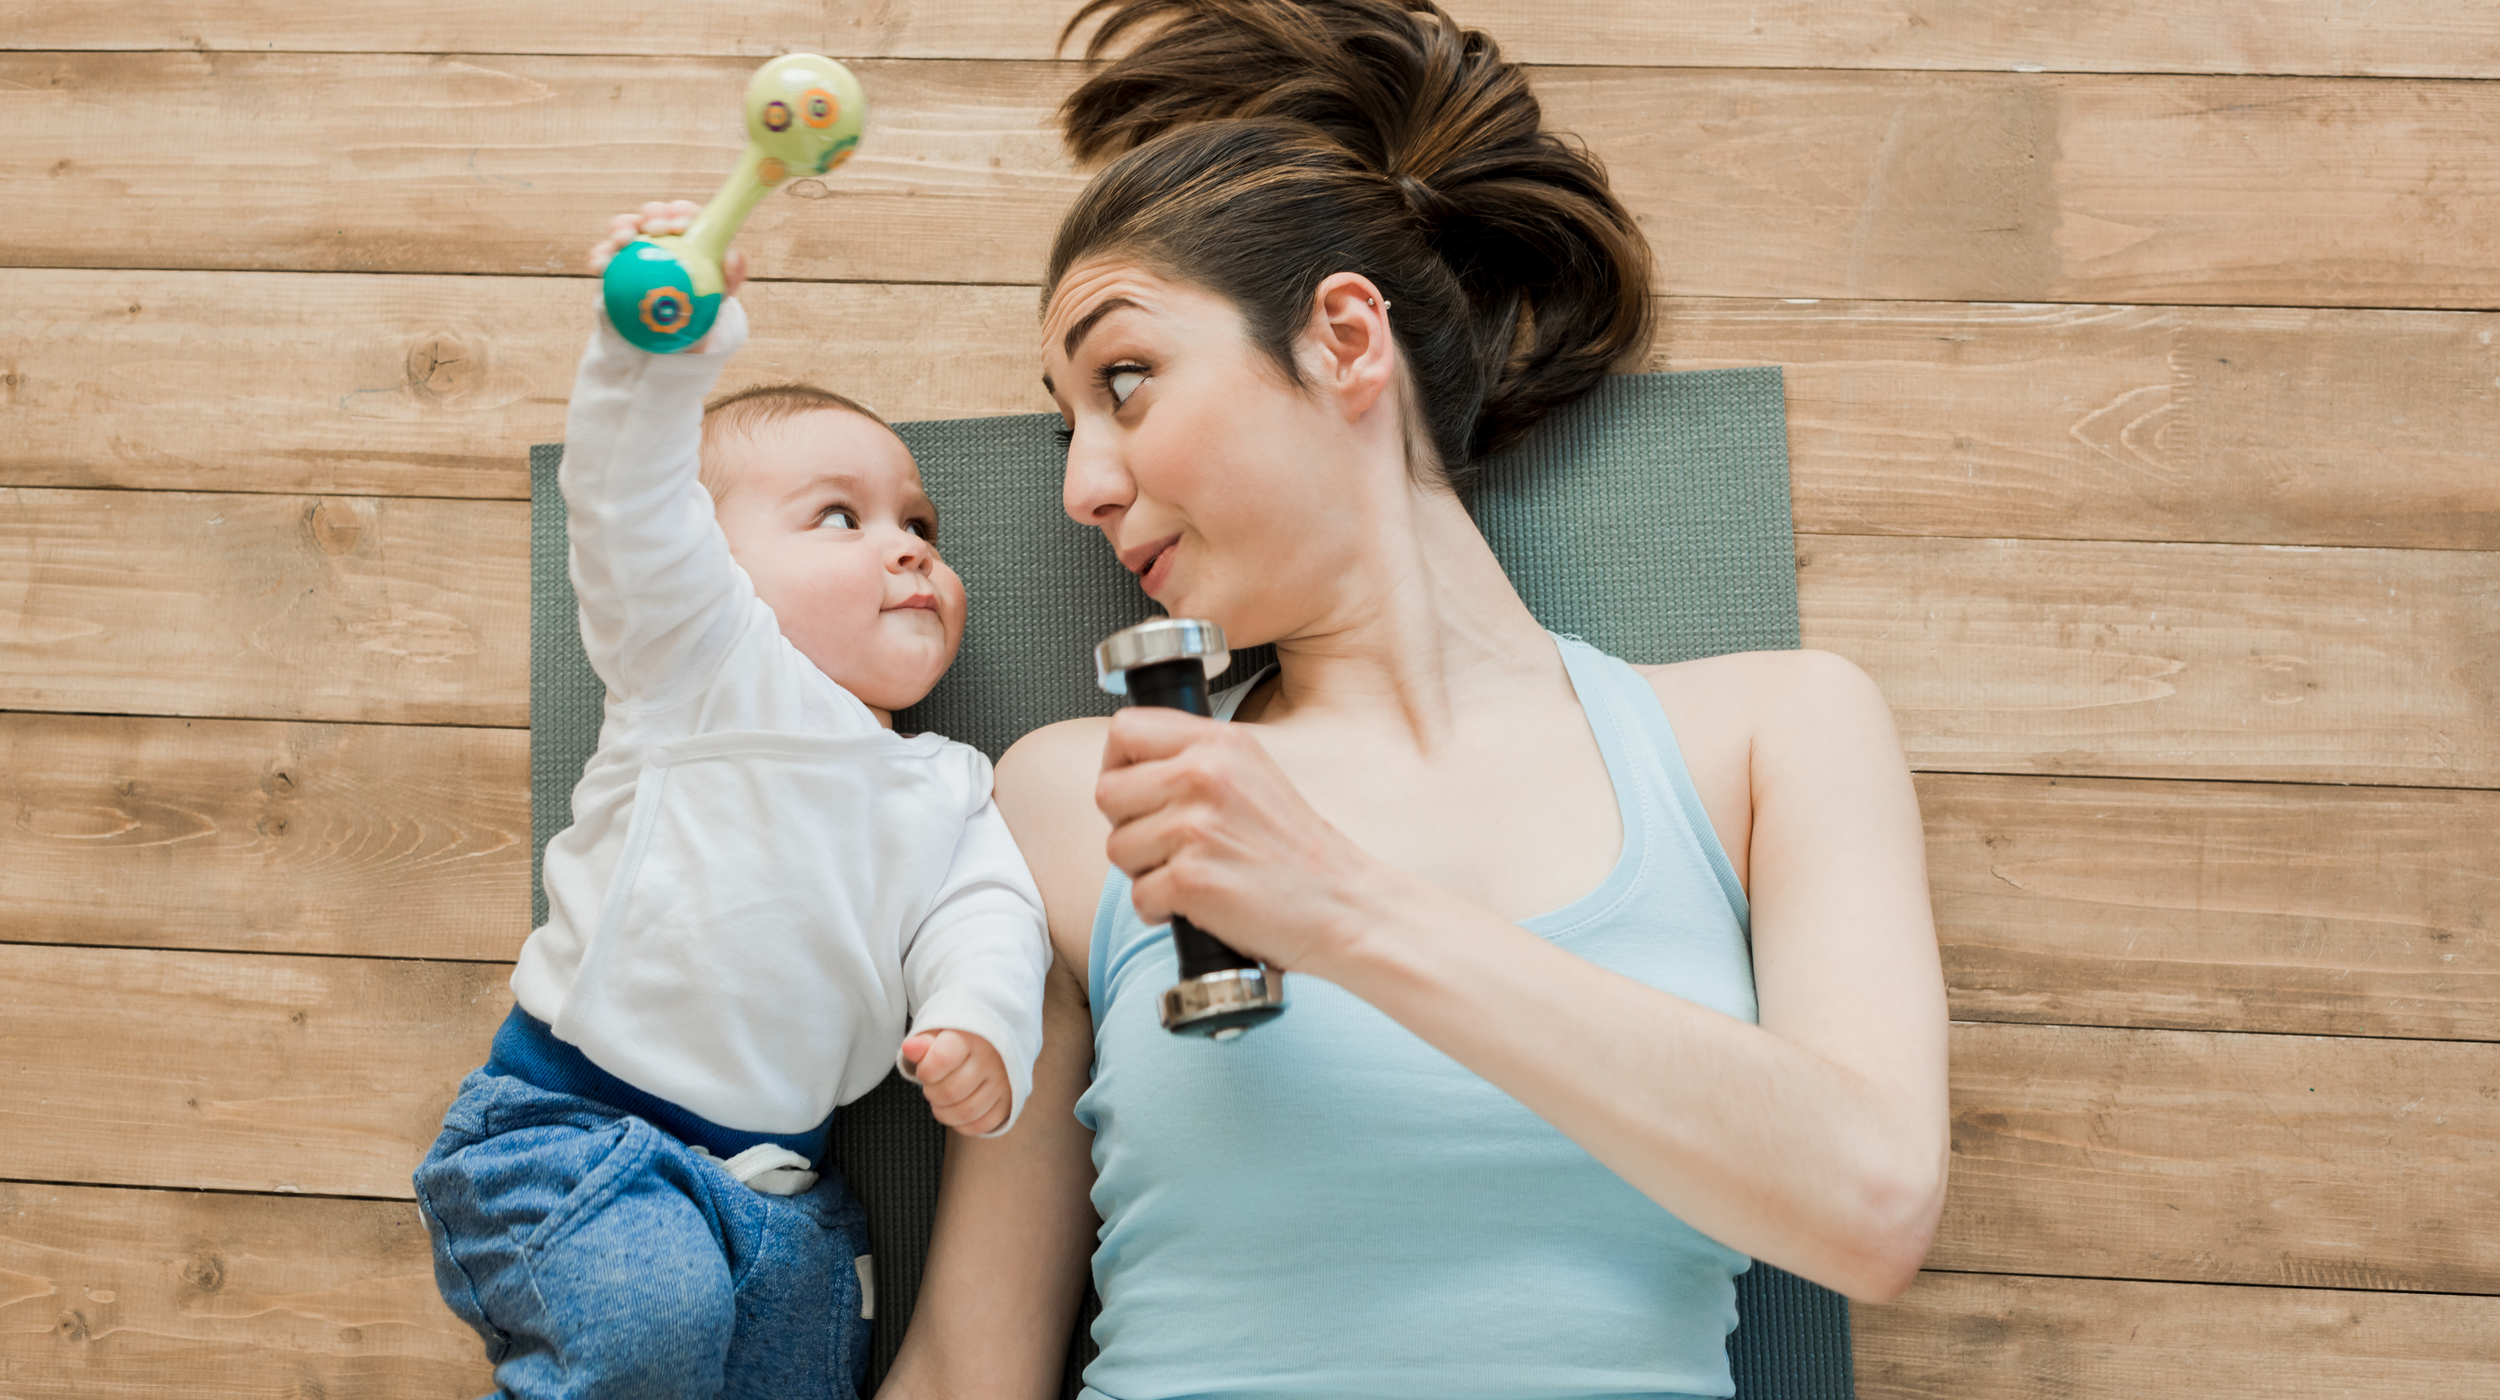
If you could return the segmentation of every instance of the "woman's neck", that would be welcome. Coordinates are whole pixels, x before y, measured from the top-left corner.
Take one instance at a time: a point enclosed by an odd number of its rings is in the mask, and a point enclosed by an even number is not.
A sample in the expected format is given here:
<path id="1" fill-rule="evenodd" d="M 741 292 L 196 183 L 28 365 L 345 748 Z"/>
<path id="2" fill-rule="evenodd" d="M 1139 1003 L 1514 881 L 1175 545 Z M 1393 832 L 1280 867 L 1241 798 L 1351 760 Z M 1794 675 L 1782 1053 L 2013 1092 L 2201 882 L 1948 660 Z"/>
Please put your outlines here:
<path id="1" fill-rule="evenodd" d="M 1335 605 L 1297 635 L 1277 641 L 1281 677 L 1243 718 L 1282 725 L 1318 717 L 1405 732 L 1418 751 L 1430 751 L 1455 734 L 1460 710 L 1498 689 L 1560 677 L 1560 662 L 1466 510 L 1451 492 L 1406 488 L 1403 501 L 1384 514 L 1386 524 L 1357 577 L 1345 580 Z"/>

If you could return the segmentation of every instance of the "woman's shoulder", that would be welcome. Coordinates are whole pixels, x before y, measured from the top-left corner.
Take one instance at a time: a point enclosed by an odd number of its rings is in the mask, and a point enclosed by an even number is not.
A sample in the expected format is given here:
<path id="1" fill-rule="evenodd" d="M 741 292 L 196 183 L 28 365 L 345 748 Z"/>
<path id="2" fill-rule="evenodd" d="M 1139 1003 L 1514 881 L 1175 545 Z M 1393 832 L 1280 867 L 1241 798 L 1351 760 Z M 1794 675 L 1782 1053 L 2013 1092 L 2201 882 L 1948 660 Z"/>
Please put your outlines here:
<path id="1" fill-rule="evenodd" d="M 1742 722 L 1750 732 L 1766 725 L 1812 724 L 1834 718 L 1888 711 L 1880 691 L 1862 669 L 1848 659 L 1828 651 L 1807 648 L 1734 653 L 1634 668 L 1649 682 L 1674 719 L 1680 709 L 1723 722 Z"/>
<path id="2" fill-rule="evenodd" d="M 1055 942 L 1063 959 L 1081 968 L 1095 908 L 1108 867 L 1105 843 L 1111 826 L 1093 802 L 1110 720 L 1104 716 L 1061 721 L 1031 732 L 1011 746 L 996 764 L 994 797 L 1040 889 Z"/>

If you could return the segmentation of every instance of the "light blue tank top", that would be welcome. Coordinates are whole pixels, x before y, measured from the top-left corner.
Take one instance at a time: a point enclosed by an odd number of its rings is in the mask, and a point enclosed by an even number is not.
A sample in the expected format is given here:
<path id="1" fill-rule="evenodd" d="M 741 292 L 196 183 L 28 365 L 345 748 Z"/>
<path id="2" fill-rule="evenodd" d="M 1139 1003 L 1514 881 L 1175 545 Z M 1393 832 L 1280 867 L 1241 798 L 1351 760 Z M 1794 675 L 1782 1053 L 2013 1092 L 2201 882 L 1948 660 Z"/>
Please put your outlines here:
<path id="1" fill-rule="evenodd" d="M 1227 1045 L 1161 1031 L 1154 1003 L 1177 975 L 1167 927 L 1142 927 L 1116 868 L 1098 906 L 1089 960 L 1097 1065 L 1076 1113 L 1094 1133 L 1095 1205 L 1104 1221 L 1092 1269 L 1104 1308 L 1092 1331 L 1102 1353 L 1086 1370 L 1086 1400 L 1354 1395 L 1439 1400 L 1732 1395 L 1724 1338 L 1736 1325 L 1733 1279 L 1750 1261 L 1681 1223 L 1520 1104 L 1356 997 L 1311 976 L 1290 977 L 1287 1014 Z M 1634 669 L 1570 637 L 1556 640 L 1602 754 L 1621 812 L 1623 851 L 1592 893 L 1522 925 L 1590 961 L 1736 1018 L 1756 1020 L 1745 896 L 1695 791 L 1656 693 Z M 1247 686 L 1221 697 L 1225 719 Z"/>

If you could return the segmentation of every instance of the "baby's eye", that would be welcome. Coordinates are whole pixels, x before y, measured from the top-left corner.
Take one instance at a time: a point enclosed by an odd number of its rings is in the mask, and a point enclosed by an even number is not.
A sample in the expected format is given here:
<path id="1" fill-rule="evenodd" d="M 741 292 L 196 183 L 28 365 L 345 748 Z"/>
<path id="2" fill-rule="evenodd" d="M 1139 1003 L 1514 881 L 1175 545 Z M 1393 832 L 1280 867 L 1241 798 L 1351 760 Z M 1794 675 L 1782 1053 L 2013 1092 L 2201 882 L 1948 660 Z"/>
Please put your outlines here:
<path id="1" fill-rule="evenodd" d="M 935 522 L 927 520 L 914 519 L 906 523 L 906 529 L 925 541 L 934 542 L 937 534 Z"/>
<path id="2" fill-rule="evenodd" d="M 1108 378 L 1107 382 L 1116 403 L 1124 405 L 1136 389 L 1148 377 L 1141 370 L 1123 369 L 1114 372 Z"/>
<path id="3" fill-rule="evenodd" d="M 847 508 L 833 507 L 827 509 L 819 518 L 817 523 L 820 528 L 829 528 L 851 530 L 859 528 L 856 516 Z"/>

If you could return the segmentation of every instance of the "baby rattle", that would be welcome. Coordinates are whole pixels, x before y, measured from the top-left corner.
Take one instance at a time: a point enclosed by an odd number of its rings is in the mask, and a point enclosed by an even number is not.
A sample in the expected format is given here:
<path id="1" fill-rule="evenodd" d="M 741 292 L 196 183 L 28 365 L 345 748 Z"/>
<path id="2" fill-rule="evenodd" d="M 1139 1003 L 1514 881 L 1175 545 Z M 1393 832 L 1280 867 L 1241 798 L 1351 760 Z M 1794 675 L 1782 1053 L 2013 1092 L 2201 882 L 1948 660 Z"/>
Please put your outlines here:
<path id="1" fill-rule="evenodd" d="M 615 256 L 604 273 L 604 300 L 610 321 L 631 344 L 654 353 L 672 353 L 698 342 L 713 325 L 726 286 L 721 264 L 730 242 L 757 201 L 793 175 L 824 174 L 850 157 L 859 143 L 867 107 L 858 80 L 841 63 L 813 54 L 791 54 L 764 64 L 748 83 L 744 103 L 748 141 L 737 167 L 683 234 L 633 240 Z"/>
<path id="2" fill-rule="evenodd" d="M 1164 993 L 1159 1004 L 1160 1022 L 1168 1032 L 1228 1042 L 1286 1010 L 1284 972 L 1241 954 L 1177 914 L 1169 921 L 1181 981 Z M 1114 633 L 1096 647 L 1097 678 L 1102 688 L 1135 704 L 1173 708 L 1204 717 L 1212 715 L 1208 681 L 1226 668 L 1230 660 L 1222 627 L 1208 620 L 1160 618 Z"/>

